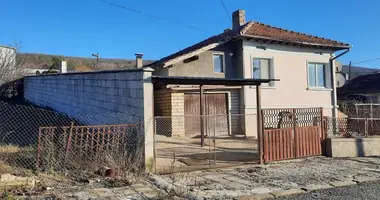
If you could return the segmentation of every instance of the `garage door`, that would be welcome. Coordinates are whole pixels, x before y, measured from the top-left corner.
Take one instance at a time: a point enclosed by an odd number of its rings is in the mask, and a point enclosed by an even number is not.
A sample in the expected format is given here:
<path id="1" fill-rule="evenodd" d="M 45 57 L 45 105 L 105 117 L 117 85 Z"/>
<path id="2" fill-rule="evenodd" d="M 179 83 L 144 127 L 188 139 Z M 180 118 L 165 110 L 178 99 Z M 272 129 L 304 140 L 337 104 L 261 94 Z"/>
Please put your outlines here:
<path id="1" fill-rule="evenodd" d="M 205 120 L 204 130 L 206 135 L 222 135 L 228 135 L 229 131 L 229 122 L 227 114 L 228 106 L 227 107 L 228 98 L 226 93 L 207 93 L 203 95 L 205 104 L 205 115 L 207 115 L 204 120 Z M 199 94 L 185 94 L 185 133 L 191 135 L 200 135 L 200 127 L 201 123 L 200 116 L 200 101 Z"/>

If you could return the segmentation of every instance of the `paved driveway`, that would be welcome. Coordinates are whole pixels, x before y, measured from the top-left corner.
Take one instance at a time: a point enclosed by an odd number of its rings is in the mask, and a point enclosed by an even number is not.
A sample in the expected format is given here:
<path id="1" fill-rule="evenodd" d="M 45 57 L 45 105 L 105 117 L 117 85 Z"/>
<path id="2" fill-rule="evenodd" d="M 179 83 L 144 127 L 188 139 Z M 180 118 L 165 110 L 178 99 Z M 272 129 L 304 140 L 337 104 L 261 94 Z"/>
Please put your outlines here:
<path id="1" fill-rule="evenodd" d="M 307 200 L 311 199 L 342 200 L 360 200 L 364 199 L 371 200 L 376 200 L 380 199 L 380 182 L 367 182 L 369 183 L 364 183 L 356 185 L 345 187 L 335 188 L 323 190 L 312 192 L 305 194 L 292 196 L 282 197 L 278 198 L 278 200 Z"/>
<path id="2" fill-rule="evenodd" d="M 248 196 L 265 194 L 269 197 L 275 197 L 308 191 L 311 191 L 326 188 L 338 187 L 360 183 L 366 181 L 376 180 L 380 179 L 380 158 L 376 157 L 368 158 L 336 159 L 324 157 L 314 157 L 286 163 L 282 163 L 263 165 L 249 165 L 238 167 L 222 169 L 208 170 L 186 173 L 179 173 L 160 177 L 168 183 L 174 183 L 178 188 L 182 188 L 182 191 L 186 191 L 208 199 L 230 199 Z"/>

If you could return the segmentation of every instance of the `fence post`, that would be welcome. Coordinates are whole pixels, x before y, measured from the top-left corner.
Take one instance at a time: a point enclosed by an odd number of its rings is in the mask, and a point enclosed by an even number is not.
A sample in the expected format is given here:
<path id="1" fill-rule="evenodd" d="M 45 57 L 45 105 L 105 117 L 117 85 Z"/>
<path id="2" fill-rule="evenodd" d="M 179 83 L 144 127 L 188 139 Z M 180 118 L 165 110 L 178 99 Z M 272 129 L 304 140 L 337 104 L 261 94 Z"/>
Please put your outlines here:
<path id="1" fill-rule="evenodd" d="M 153 155 L 154 159 L 153 160 L 154 164 L 153 162 L 154 168 L 154 172 L 157 173 L 156 162 L 156 133 L 157 123 L 156 125 L 157 121 L 156 116 L 153 116 L 153 124 L 154 122 L 153 131 L 153 150 L 154 148 Z"/>
<path id="2" fill-rule="evenodd" d="M 203 97 L 203 85 L 200 85 L 200 113 L 201 121 L 200 125 L 201 131 L 200 129 L 201 133 L 201 145 L 203 148 L 204 144 L 204 124 L 205 126 L 204 117 L 204 106 L 203 103 L 205 102 L 201 100 L 206 98 Z"/>
<path id="3" fill-rule="evenodd" d="M 298 157 L 298 153 L 297 148 L 298 142 L 296 128 L 296 110 L 294 107 L 292 110 L 292 122 L 293 126 L 292 129 L 293 127 L 294 143 L 294 153 L 296 159 Z"/>
<path id="4" fill-rule="evenodd" d="M 41 146 L 41 139 L 42 129 L 43 128 L 39 127 L 38 139 L 37 146 L 37 151 L 36 166 L 36 171 L 40 170 L 39 169 L 40 153 L 41 149 L 40 144 Z"/>
<path id="5" fill-rule="evenodd" d="M 320 115 L 321 129 L 321 136 L 322 140 L 324 140 L 326 135 L 327 135 L 327 134 L 324 128 L 324 124 L 325 122 L 323 116 L 323 107 L 321 107 L 320 110 Z"/>
<path id="6" fill-rule="evenodd" d="M 74 122 L 71 122 L 70 128 L 69 135 L 66 147 L 65 157 L 64 164 L 66 164 L 67 156 L 70 149 L 71 143 L 72 135 L 74 124 Z"/>
<path id="7" fill-rule="evenodd" d="M 368 137 L 368 120 L 369 119 L 365 118 L 365 137 Z"/>
<path id="8" fill-rule="evenodd" d="M 256 85 L 256 106 L 257 124 L 257 133 L 259 144 L 258 142 L 259 152 L 259 160 L 260 164 L 263 164 L 263 153 L 264 155 L 263 148 L 263 130 L 262 123 L 261 106 L 261 90 L 260 85 Z"/>

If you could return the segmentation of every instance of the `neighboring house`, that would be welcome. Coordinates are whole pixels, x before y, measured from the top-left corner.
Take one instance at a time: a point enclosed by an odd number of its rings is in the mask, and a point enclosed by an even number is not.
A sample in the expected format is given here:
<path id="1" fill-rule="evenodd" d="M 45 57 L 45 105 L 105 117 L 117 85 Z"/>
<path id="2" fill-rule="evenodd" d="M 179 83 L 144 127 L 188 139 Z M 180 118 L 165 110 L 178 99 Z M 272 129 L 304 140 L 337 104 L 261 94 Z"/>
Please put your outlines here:
<path id="1" fill-rule="evenodd" d="M 288 108 L 323 107 L 325 116 L 333 116 L 337 113 L 335 84 L 334 55 L 335 51 L 346 50 L 344 54 L 350 49 L 350 45 L 337 41 L 283 29 L 252 21 L 246 23 L 244 9 L 233 12 L 232 28 L 226 29 L 223 33 L 213 36 L 146 66 L 155 69 L 154 75 L 165 76 L 219 77 L 224 78 L 263 79 L 280 79 L 280 81 L 262 85 L 262 108 Z M 256 128 L 248 129 L 247 127 L 256 126 L 256 119 L 246 117 L 251 114 L 256 114 L 256 89 L 250 86 L 238 87 L 219 86 L 217 87 L 208 87 L 206 94 L 206 115 L 225 115 L 226 119 L 220 119 L 228 125 L 218 127 L 218 132 L 228 132 L 233 134 L 234 130 L 238 131 L 241 126 L 245 127 L 245 135 L 257 137 Z M 162 89 L 155 90 L 155 116 L 199 116 L 199 86 L 189 87 L 178 85 L 172 85 Z M 186 128 L 178 130 L 174 134 L 192 134 L 191 121 L 185 120 L 174 122 L 174 117 L 172 124 L 185 123 L 180 125 Z M 245 119 L 242 125 L 227 118 L 231 114 L 245 114 Z"/>
<path id="2" fill-rule="evenodd" d="M 380 78 L 380 73 L 371 73 L 373 74 L 368 74 L 359 76 L 351 80 L 342 87 L 337 90 L 338 95 L 338 99 L 342 101 L 352 101 L 368 103 L 380 103 L 380 84 L 379 86 Z"/>
<path id="3" fill-rule="evenodd" d="M 7 82 L 12 80 L 16 75 L 17 73 L 15 65 L 16 65 L 16 49 L 12 48 L 13 47 L 4 46 L 0 45 L 0 85 Z"/>

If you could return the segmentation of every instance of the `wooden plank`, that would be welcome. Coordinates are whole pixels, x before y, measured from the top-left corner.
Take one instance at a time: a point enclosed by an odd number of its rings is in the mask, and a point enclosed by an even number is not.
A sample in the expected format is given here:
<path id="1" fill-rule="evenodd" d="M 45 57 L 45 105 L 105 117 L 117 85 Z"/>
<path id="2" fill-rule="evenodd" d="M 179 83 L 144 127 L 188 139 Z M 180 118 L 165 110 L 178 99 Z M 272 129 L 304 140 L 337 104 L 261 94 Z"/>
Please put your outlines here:
<path id="1" fill-rule="evenodd" d="M 311 132 L 309 134 L 309 154 L 311 155 L 315 155 L 315 149 L 314 151 L 315 143 L 315 139 L 314 141 L 315 135 L 315 128 L 314 126 L 311 130 Z"/>
<path id="2" fill-rule="evenodd" d="M 294 130 L 291 130 L 289 133 L 289 142 L 288 140 L 290 151 L 289 149 L 290 155 L 293 159 L 294 155 Z"/>
<path id="3" fill-rule="evenodd" d="M 319 156 L 320 155 L 322 154 L 322 142 L 320 138 L 318 137 L 316 137 L 317 151 Z M 321 128 L 320 128 L 319 129 L 318 133 L 320 133 L 324 130 Z"/>
<path id="4" fill-rule="evenodd" d="M 285 158 L 284 154 L 285 148 L 284 150 L 283 139 L 283 135 L 287 132 L 283 130 L 283 132 L 282 130 L 280 135 L 279 133 L 279 140 L 280 154 L 279 153 L 280 159 L 284 159 Z"/>
<path id="5" fill-rule="evenodd" d="M 282 132 L 282 130 L 278 130 L 280 131 L 277 131 L 276 138 L 276 156 L 277 160 L 280 160 L 281 159 L 280 154 L 281 150 L 280 143 L 280 139 L 279 135 L 280 136 Z"/>
<path id="6" fill-rule="evenodd" d="M 288 151 L 288 131 L 284 131 L 283 142 L 284 156 L 285 158 L 289 158 Z"/>
<path id="7" fill-rule="evenodd" d="M 299 132 L 299 138 L 298 142 L 299 142 L 298 148 L 299 150 L 299 154 L 298 152 L 299 157 L 303 157 L 304 155 L 304 137 L 303 137 L 304 135 L 303 130 L 302 128 L 298 128 Z"/>
<path id="8" fill-rule="evenodd" d="M 317 127 L 315 127 L 314 138 L 314 146 L 313 150 L 314 148 L 314 153 L 315 155 L 319 155 L 318 146 L 318 142 L 319 136 L 318 138 L 319 134 L 319 128 Z"/>
<path id="9" fill-rule="evenodd" d="M 272 139 L 271 135 L 272 131 L 268 131 L 267 134 L 268 140 L 267 138 L 268 142 L 268 162 L 272 160 L 272 146 L 273 146 L 272 142 L 271 138 Z"/>
<path id="10" fill-rule="evenodd" d="M 307 156 L 311 155 L 310 146 L 310 134 L 312 131 L 312 129 L 308 128 L 304 128 L 305 138 L 305 147 L 306 145 L 305 151 L 305 155 L 303 156 Z"/>

